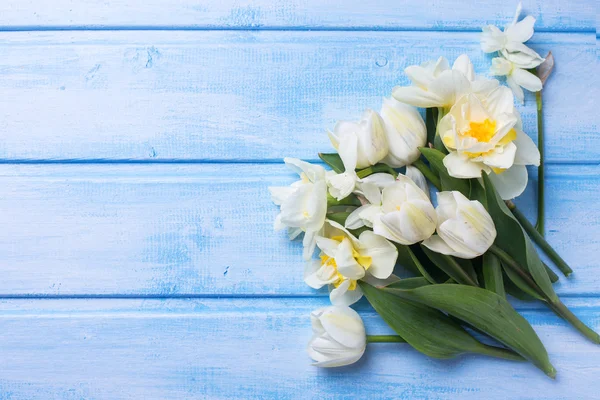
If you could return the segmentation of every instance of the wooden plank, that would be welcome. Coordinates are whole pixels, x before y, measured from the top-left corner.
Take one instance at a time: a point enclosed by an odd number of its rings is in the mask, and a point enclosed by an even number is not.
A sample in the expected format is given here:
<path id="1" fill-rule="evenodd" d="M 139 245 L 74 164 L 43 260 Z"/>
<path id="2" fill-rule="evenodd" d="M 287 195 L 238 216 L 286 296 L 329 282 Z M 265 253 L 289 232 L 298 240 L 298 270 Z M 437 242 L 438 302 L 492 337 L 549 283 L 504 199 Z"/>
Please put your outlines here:
<path id="1" fill-rule="evenodd" d="M 312 367 L 304 350 L 311 334 L 308 312 L 327 304 L 325 299 L 258 299 L 128 300 L 95 299 L 91 300 L 7 300 L 0 302 L 0 351 L 5 367 L 0 370 L 0 398 L 13 400 L 102 398 L 119 399 L 161 398 L 167 399 L 223 399 L 308 398 L 331 399 L 347 398 L 474 399 L 591 399 L 600 387 L 598 382 L 600 347 L 585 340 L 551 313 L 542 309 L 525 309 L 521 312 L 532 324 L 547 348 L 558 373 L 556 381 L 552 381 L 530 364 L 473 356 L 441 361 L 427 358 L 403 344 L 371 344 L 360 362 L 349 368 L 325 370 Z M 569 305 L 588 323 L 598 329 L 600 325 L 600 305 L 597 299 L 570 299 Z M 368 332 L 375 334 L 389 333 L 389 328 L 365 305 L 358 305 Z"/>
<path id="2" fill-rule="evenodd" d="M 43 165 L 0 165 L 0 229 L 0 270 L 4 272 L 0 284 L 0 295 L 103 295 L 181 296 L 186 295 L 218 296 L 292 295 L 309 296 L 317 293 L 302 282 L 303 263 L 300 242 L 290 243 L 283 232 L 276 234 L 271 226 L 278 210 L 270 201 L 267 186 L 287 185 L 297 178 L 281 164 L 47 164 Z M 600 186 L 598 166 L 555 166 L 548 167 L 546 186 L 548 239 L 573 267 L 576 273 L 558 285 L 559 293 L 571 295 L 599 293 L 600 281 L 596 252 L 600 243 L 600 216 L 594 206 Z M 528 191 L 518 203 L 532 217 L 535 210 L 534 191 Z"/>
<path id="3" fill-rule="evenodd" d="M 484 3 L 471 0 L 458 2 L 434 0 L 391 2 L 387 0 L 376 0 L 366 3 L 356 0 L 335 0 L 331 1 L 307 0 L 274 1 L 262 0 L 205 0 L 201 2 L 190 0 L 105 1 L 101 0 L 74 1 L 70 0 L 54 0 L 51 4 L 43 0 L 4 0 L 0 8 L 0 28 L 5 29 L 39 29 L 77 27 L 88 29 L 123 28 L 216 29 L 394 29 L 473 30 L 490 23 L 496 23 L 503 26 L 512 19 L 516 3 L 497 0 L 489 0 Z M 595 8 L 592 1 L 576 0 L 565 3 L 559 0 L 524 0 L 524 12 L 537 18 L 536 29 L 548 31 L 595 31 Z"/>
<path id="4" fill-rule="evenodd" d="M 181 160 L 279 160 L 286 155 L 315 160 L 317 152 L 331 149 L 325 131 L 341 119 L 357 119 L 366 107 L 379 109 L 382 97 L 390 94 L 393 86 L 408 83 L 402 72 L 404 67 L 443 55 L 453 59 L 463 52 L 472 57 L 479 72 L 486 73 L 491 60 L 480 51 L 478 33 L 418 32 L 233 32 L 196 31 L 120 32 L 5 32 L 0 34 L 0 91 L 0 129 L 3 133 L 0 160 L 137 160 L 148 161 Z M 557 66 L 544 94 L 547 160 L 558 162 L 598 162 L 600 158 L 600 141 L 593 93 L 600 79 L 592 65 L 597 65 L 596 40 L 592 34 L 554 34 L 535 34 L 533 47 L 542 53 L 553 50 Z M 526 130 L 534 137 L 536 132 L 535 101 L 530 95 L 522 111 Z"/>

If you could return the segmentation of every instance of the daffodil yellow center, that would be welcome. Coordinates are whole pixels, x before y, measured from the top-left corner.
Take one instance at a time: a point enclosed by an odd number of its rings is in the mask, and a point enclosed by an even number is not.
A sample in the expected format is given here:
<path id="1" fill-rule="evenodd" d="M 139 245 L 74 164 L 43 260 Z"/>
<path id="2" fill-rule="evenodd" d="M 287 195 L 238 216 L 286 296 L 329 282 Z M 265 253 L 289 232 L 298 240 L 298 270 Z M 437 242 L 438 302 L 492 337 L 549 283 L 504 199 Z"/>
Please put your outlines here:
<path id="1" fill-rule="evenodd" d="M 495 134 L 496 130 L 496 122 L 488 119 L 482 122 L 470 122 L 469 126 L 469 130 L 462 134 L 476 139 L 480 142 L 489 142 Z"/>
<path id="2" fill-rule="evenodd" d="M 330 257 L 325 254 L 320 255 L 321 261 L 321 265 L 325 266 L 329 266 L 333 267 L 336 271 L 336 280 L 332 284 L 337 288 L 347 279 L 337 271 L 337 265 L 334 258 Z M 361 256 L 352 246 L 352 254 L 357 263 L 367 270 L 371 266 L 372 262 L 372 258 L 369 256 Z M 348 290 L 355 290 L 357 287 L 357 280 L 350 280 L 350 285 Z M 340 242 L 344 240 L 344 236 L 335 236 L 330 239 Z"/>

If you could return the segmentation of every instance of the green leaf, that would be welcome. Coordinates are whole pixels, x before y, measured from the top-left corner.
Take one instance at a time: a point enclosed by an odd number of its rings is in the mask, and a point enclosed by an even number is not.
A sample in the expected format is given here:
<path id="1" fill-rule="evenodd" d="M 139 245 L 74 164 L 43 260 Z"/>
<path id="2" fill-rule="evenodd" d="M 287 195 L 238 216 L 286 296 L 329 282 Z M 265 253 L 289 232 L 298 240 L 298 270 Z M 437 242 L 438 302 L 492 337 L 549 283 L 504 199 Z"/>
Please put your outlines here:
<path id="1" fill-rule="evenodd" d="M 424 148 L 420 148 L 422 154 L 426 158 L 434 172 L 440 176 L 442 190 L 446 191 L 450 191 L 454 190 L 459 191 L 467 197 L 470 195 L 470 187 L 469 180 L 451 177 L 443 163 L 443 161 L 445 154 L 436 149 Z"/>
<path id="2" fill-rule="evenodd" d="M 495 244 L 507 253 L 513 258 L 522 266 L 526 267 L 535 282 L 552 303 L 559 300 L 554 290 L 547 272 L 535 249 L 533 244 L 519 223 L 498 194 L 488 176 L 484 172 L 483 177 L 484 186 L 486 191 L 488 210 L 494 222 L 497 232 Z"/>
<path id="3" fill-rule="evenodd" d="M 499 356 L 496 352 L 500 349 L 485 345 L 475 339 L 456 322 L 443 313 L 433 308 L 398 297 L 384 289 L 378 289 L 364 282 L 359 282 L 360 286 L 368 301 L 389 326 L 409 344 L 417 350 L 431 357 L 446 359 L 468 352 Z M 506 359 L 510 356 L 504 352 Z M 459 286 L 457 285 L 440 285 L 444 286 Z M 403 291 L 402 289 L 392 289 Z M 514 355 L 510 358 L 514 359 Z"/>
<path id="4" fill-rule="evenodd" d="M 479 201 L 487 210 L 487 202 L 485 189 L 484 187 L 477 178 L 469 179 L 470 187 L 470 193 L 468 197 L 470 199 Z"/>
<path id="5" fill-rule="evenodd" d="M 323 161 L 328 165 L 337 173 L 343 173 L 345 170 L 345 168 L 339 154 L 335 153 L 319 153 L 319 158 Z"/>
<path id="6" fill-rule="evenodd" d="M 437 283 L 434 279 L 425 268 L 413 252 L 410 247 L 405 245 L 395 244 L 398 251 L 398 263 L 413 272 L 413 273 L 422 275 L 428 282 L 433 283 Z"/>
<path id="7" fill-rule="evenodd" d="M 391 284 L 386 286 L 387 288 L 404 289 L 412 289 L 430 284 L 426 278 L 422 277 L 414 277 L 412 278 L 407 278 L 401 279 Z"/>
<path id="8" fill-rule="evenodd" d="M 506 275 L 513 284 L 522 292 L 527 296 L 531 298 L 544 301 L 544 298 L 539 294 L 529 285 L 520 276 L 509 267 L 506 267 L 503 263 L 502 265 L 503 269 Z M 520 296 L 514 296 L 518 298 Z"/>
<path id="9" fill-rule="evenodd" d="M 408 290 L 383 288 L 382 290 L 396 295 L 404 299 L 414 301 L 449 314 L 469 324 L 494 338 L 532 362 L 549 376 L 554 377 L 556 372 L 549 360 L 547 352 L 538 336 L 525 318 L 518 314 L 506 300 L 495 293 L 482 288 L 463 285 L 430 285 Z"/>
<path id="10" fill-rule="evenodd" d="M 478 286 L 476 279 L 474 280 L 458 263 L 455 259 L 450 256 L 441 254 L 434 252 L 421 244 L 422 249 L 432 262 L 449 276 L 457 282 L 466 285 Z"/>
<path id="11" fill-rule="evenodd" d="M 485 288 L 495 293 L 504 298 L 506 296 L 505 292 L 503 279 L 502 270 L 499 259 L 492 253 L 486 252 L 483 257 L 482 269 L 483 273 Z"/>

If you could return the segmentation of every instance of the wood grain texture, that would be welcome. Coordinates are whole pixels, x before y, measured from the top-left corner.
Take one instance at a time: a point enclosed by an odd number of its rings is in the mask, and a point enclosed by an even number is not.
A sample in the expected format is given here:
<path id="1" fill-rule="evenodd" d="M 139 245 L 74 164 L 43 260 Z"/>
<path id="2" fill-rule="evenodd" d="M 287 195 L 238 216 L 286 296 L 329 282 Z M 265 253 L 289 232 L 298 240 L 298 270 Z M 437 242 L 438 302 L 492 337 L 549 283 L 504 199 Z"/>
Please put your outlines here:
<path id="1" fill-rule="evenodd" d="M 497 0 L 479 1 L 404 0 L 400 2 L 391 2 L 387 0 L 372 0 L 367 3 L 357 0 L 275 0 L 144 0 L 108 0 L 54 0 L 51 5 L 43 0 L 3 0 L 0 6 L 0 28 L 5 29 L 29 29 L 70 28 L 95 29 L 118 28 L 223 29 L 384 29 L 477 30 L 488 23 L 496 23 L 502 26 L 511 21 L 517 2 Z M 566 2 L 558 0 L 524 0 L 524 13 L 537 16 L 536 29 L 540 31 L 596 31 L 595 15 L 597 10 L 591 1 L 573 0 Z"/>
<path id="2" fill-rule="evenodd" d="M 317 152 L 331 149 L 325 131 L 341 119 L 358 119 L 366 106 L 379 109 L 382 96 L 389 96 L 394 85 L 408 83 L 402 71 L 407 66 L 443 55 L 452 60 L 463 52 L 472 57 L 479 73 L 486 73 L 492 61 L 479 50 L 479 33 L 417 32 L 180 32 L 120 32 L 0 32 L 0 89 L 3 95 L 0 99 L 1 160 L 89 160 L 186 161 L 279 160 L 286 155 L 315 160 Z M 600 147 L 595 102 L 600 80 L 597 71 L 596 41 L 593 34 L 547 34 L 535 34 L 532 46 L 543 54 L 552 49 L 557 67 L 545 90 L 546 155 L 550 162 L 600 162 Z M 522 110 L 525 130 L 536 135 L 535 100 L 529 95 Z"/>
<path id="3" fill-rule="evenodd" d="M 351 367 L 329 370 L 312 367 L 304 349 L 310 337 L 309 312 L 328 303 L 325 299 L 255 299 L 129 300 L 95 299 L 91 300 L 7 300 L 0 302 L 0 352 L 5 367 L 0 370 L 0 398 L 13 400 L 54 399 L 266 399 L 341 399 L 345 398 L 394 399 L 460 399 L 464 400 L 525 399 L 591 399 L 600 388 L 597 378 L 600 347 L 585 341 L 573 330 L 546 310 L 535 308 L 522 308 L 521 312 L 531 323 L 545 344 L 558 373 L 556 381 L 552 381 L 530 364 L 473 356 L 465 356 L 443 361 L 428 358 L 402 344 L 370 344 L 360 362 Z M 600 303 L 596 300 L 572 300 L 567 303 L 588 323 L 596 328 L 600 328 Z M 361 302 L 357 308 L 363 317 L 368 332 L 375 334 L 391 333 L 380 318 Z"/>
<path id="4" fill-rule="evenodd" d="M 1 295 L 138 295 L 177 296 L 312 295 L 317 293 L 302 282 L 303 265 L 300 242 L 289 243 L 284 232 L 274 234 L 272 226 L 278 208 L 269 199 L 268 186 L 287 185 L 298 178 L 281 164 L 204 164 L 190 165 L 168 164 L 77 164 L 53 165 L 0 165 L 0 209 L 8 211 L 0 214 L 0 268 L 4 273 L 0 285 Z M 561 294 L 598 294 L 600 286 L 596 255 L 600 238 L 600 217 L 594 204 L 600 185 L 597 166 L 556 166 L 548 167 L 546 186 L 548 239 L 573 267 L 576 274 L 558 285 Z M 535 215 L 535 195 L 529 190 L 518 201 L 528 215 Z"/>

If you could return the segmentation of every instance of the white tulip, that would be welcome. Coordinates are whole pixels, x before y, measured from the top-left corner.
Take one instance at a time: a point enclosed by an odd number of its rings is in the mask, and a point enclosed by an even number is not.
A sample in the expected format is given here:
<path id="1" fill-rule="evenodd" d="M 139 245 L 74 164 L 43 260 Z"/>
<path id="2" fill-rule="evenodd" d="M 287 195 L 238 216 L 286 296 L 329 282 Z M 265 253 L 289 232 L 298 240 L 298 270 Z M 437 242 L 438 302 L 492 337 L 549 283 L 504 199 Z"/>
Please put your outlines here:
<path id="1" fill-rule="evenodd" d="M 380 279 L 386 279 L 392 274 L 398 254 L 396 247 L 384 238 L 376 235 L 371 231 L 365 231 L 357 238 L 340 225 L 332 221 L 326 221 L 322 236 L 316 238 L 317 245 L 321 250 L 320 259 L 307 263 L 304 276 L 305 283 L 314 288 L 318 289 L 326 285 L 330 285 L 330 299 L 332 304 L 348 306 L 359 300 L 363 296 L 357 281 L 368 275 Z"/>
<path id="2" fill-rule="evenodd" d="M 345 172 L 339 174 L 329 173 L 327 179 L 331 195 L 339 200 L 345 198 L 353 191 L 358 180 L 355 170 L 371 166 L 382 160 L 388 153 L 388 144 L 383 123 L 380 116 L 375 111 L 367 109 L 359 122 L 338 121 L 333 132 L 328 133 L 333 146 L 337 150 L 344 165 Z"/>
<path id="3" fill-rule="evenodd" d="M 313 335 L 308 345 L 308 354 L 316 362 L 312 365 L 320 367 L 337 367 L 352 364 L 361 358 L 366 348 L 366 334 L 364 325 L 358 313 L 349 307 L 330 306 L 316 310 L 311 313 L 311 320 Z"/>
<path id="4" fill-rule="evenodd" d="M 429 186 L 425 177 L 419 169 L 411 165 L 407 165 L 405 175 L 413 181 L 426 195 L 430 200 L 430 191 Z"/>
<path id="5" fill-rule="evenodd" d="M 412 82 L 412 86 L 404 87 L 394 86 L 392 96 L 398 101 L 418 107 L 430 108 L 437 107 L 448 110 L 465 94 L 473 93 L 484 96 L 498 86 L 498 81 L 485 79 L 475 75 L 473 65 L 468 57 L 464 54 L 458 57 L 451 69 L 449 69 L 447 60 L 441 57 L 436 63 L 430 62 L 417 66 L 410 66 L 405 69 L 406 74 Z"/>
<path id="6" fill-rule="evenodd" d="M 275 229 L 279 230 L 288 227 L 290 238 L 293 239 L 301 233 L 305 231 L 304 242 L 304 258 L 309 259 L 314 251 L 315 245 L 315 236 L 323 227 L 327 210 L 327 186 L 325 180 L 325 170 L 321 166 L 315 165 L 293 158 L 284 158 L 285 163 L 292 169 L 300 175 L 301 179 L 286 187 L 270 187 L 271 196 L 274 203 L 280 206 L 280 212 L 275 221 Z"/>
<path id="7" fill-rule="evenodd" d="M 438 132 L 449 153 L 444 159 L 444 164 L 451 176 L 458 178 L 470 178 L 481 177 L 482 171 L 488 173 L 503 199 L 511 199 L 522 193 L 527 183 L 527 173 L 525 165 L 539 165 L 539 152 L 531 139 L 520 128 L 520 119 L 514 107 L 514 97 L 508 88 L 502 86 L 496 88 L 484 99 L 472 94 L 467 95 L 460 99 L 442 119 L 438 125 Z"/>
<path id="8" fill-rule="evenodd" d="M 431 236 L 435 230 L 436 224 L 436 216 L 435 211 L 427 195 L 408 177 L 399 174 L 395 183 L 383 189 L 381 213 L 375 216 L 373 223 L 373 232 L 397 243 L 408 245 L 419 242 Z"/>
<path id="9" fill-rule="evenodd" d="M 457 191 L 438 193 L 438 205 L 436 209 L 437 217 L 437 234 L 424 241 L 423 245 L 435 252 L 465 259 L 472 259 L 485 253 L 493 243 L 496 237 L 496 230 L 492 218 L 480 202 L 474 200 L 470 201 L 461 193 Z"/>
<path id="10" fill-rule="evenodd" d="M 492 66 L 490 72 L 492 75 L 499 76 L 506 76 L 507 84 L 511 89 L 519 102 L 524 103 L 524 94 L 522 88 L 532 92 L 536 92 L 542 90 L 542 82 L 538 77 L 525 69 L 521 68 L 516 64 L 502 57 L 497 57 L 492 60 Z"/>
<path id="11" fill-rule="evenodd" d="M 544 60 L 540 55 L 523 44 L 531 38 L 534 32 L 533 26 L 535 22 L 535 17 L 529 16 L 518 22 L 522 7 L 522 3 L 519 3 L 512 23 L 506 26 L 504 31 L 493 25 L 488 25 L 482 29 L 481 42 L 481 48 L 485 53 L 500 52 L 503 57 L 525 69 L 534 68 L 541 64 Z"/>
<path id="12" fill-rule="evenodd" d="M 384 163 L 392 167 L 397 168 L 405 166 L 414 162 L 420 157 L 419 147 L 425 146 L 427 138 L 426 126 L 420 114 L 416 108 L 402 103 L 393 98 L 384 98 L 380 113 L 385 125 L 385 131 L 389 148 L 389 153 L 383 160 Z"/>

